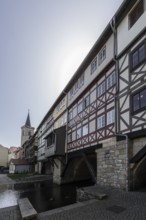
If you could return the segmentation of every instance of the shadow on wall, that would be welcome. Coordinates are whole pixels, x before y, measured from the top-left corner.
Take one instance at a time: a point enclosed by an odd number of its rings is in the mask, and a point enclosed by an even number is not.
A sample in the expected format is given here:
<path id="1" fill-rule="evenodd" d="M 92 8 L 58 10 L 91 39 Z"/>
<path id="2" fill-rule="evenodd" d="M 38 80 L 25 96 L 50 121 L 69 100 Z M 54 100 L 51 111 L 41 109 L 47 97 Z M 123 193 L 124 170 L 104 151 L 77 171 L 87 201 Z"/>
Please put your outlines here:
<path id="1" fill-rule="evenodd" d="M 146 155 L 139 163 L 134 166 L 133 171 L 133 179 L 132 186 L 132 190 L 138 190 L 144 188 L 146 188 Z"/>

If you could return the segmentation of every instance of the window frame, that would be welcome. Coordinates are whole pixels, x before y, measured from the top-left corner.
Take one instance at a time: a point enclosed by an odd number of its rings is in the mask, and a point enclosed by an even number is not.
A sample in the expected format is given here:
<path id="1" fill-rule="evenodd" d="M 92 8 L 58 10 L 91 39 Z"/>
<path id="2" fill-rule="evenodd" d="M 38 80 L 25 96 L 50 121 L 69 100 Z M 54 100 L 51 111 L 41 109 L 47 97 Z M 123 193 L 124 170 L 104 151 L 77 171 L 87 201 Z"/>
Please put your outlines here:
<path id="1" fill-rule="evenodd" d="M 81 113 L 83 110 L 83 104 L 82 100 L 79 104 L 78 102 L 77 109 L 77 114 Z"/>
<path id="2" fill-rule="evenodd" d="M 76 117 L 78 113 L 77 110 L 77 106 L 75 106 L 72 110 L 72 119 Z"/>
<path id="3" fill-rule="evenodd" d="M 68 143 L 72 142 L 72 133 L 69 133 L 67 137 L 67 139 Z"/>
<path id="4" fill-rule="evenodd" d="M 97 97 L 99 97 L 103 95 L 106 91 L 106 81 L 105 80 L 101 82 L 97 87 Z M 105 87 L 102 86 L 103 84 L 104 86 Z M 104 87 L 104 91 L 103 89 Z M 101 92 L 101 90 L 102 90 L 102 91 Z M 100 91 L 100 92 L 99 93 L 99 91 Z"/>
<path id="5" fill-rule="evenodd" d="M 146 61 L 146 40 L 145 40 L 141 42 L 134 50 L 130 52 L 130 70 L 132 71 L 139 67 L 140 65 Z M 140 47 L 141 49 L 144 45 L 144 55 L 145 55 L 143 59 L 141 61 L 140 59 L 140 55 L 139 57 L 140 53 Z M 138 53 L 137 57 L 138 61 L 137 64 L 133 65 L 133 59 L 134 61 L 133 55 L 137 52 Z"/>
<path id="6" fill-rule="evenodd" d="M 81 73 L 83 74 L 79 77 L 78 82 L 78 88 L 80 89 L 84 84 L 84 73 Z"/>
<path id="7" fill-rule="evenodd" d="M 76 130 L 76 139 L 80 139 L 82 137 L 82 128 L 81 127 Z M 78 132 L 80 132 L 78 133 Z M 79 134 L 80 133 L 80 134 Z"/>
<path id="8" fill-rule="evenodd" d="M 105 114 L 103 114 L 97 117 L 97 129 L 102 129 L 106 127 L 106 119 Z M 103 122 L 103 117 L 104 119 L 104 125 Z"/>
<path id="9" fill-rule="evenodd" d="M 116 82 L 116 77 L 115 70 L 111 72 L 108 76 L 106 80 L 106 88 L 107 90 L 113 86 Z"/>
<path id="10" fill-rule="evenodd" d="M 89 134 L 89 126 L 90 125 L 86 124 L 82 127 L 82 137 L 83 137 Z M 87 131 L 86 133 L 84 128 L 88 129 L 87 130 Z"/>
<path id="11" fill-rule="evenodd" d="M 97 67 L 97 57 L 96 57 L 92 60 L 91 65 L 91 70 L 90 71 L 91 75 L 96 71 Z"/>
<path id="12" fill-rule="evenodd" d="M 129 24 L 129 28 L 130 30 L 133 26 L 138 20 L 142 15 L 143 14 L 145 9 L 144 8 L 144 0 L 140 0 L 142 1 L 139 1 L 131 11 L 129 14 L 128 18 Z"/>
<path id="13" fill-rule="evenodd" d="M 70 99 L 72 99 L 74 95 L 73 88 L 74 87 L 72 87 L 69 93 L 70 95 Z"/>
<path id="14" fill-rule="evenodd" d="M 88 95 L 84 98 L 83 103 L 83 110 L 87 108 L 90 104 L 90 95 Z"/>
<path id="15" fill-rule="evenodd" d="M 99 51 L 98 56 L 98 65 L 101 65 L 106 58 L 106 45 L 103 46 L 105 47 L 101 47 L 103 48 Z"/>
<path id="16" fill-rule="evenodd" d="M 107 123 L 107 126 L 111 124 L 115 123 L 115 109 L 112 109 L 107 112 L 107 117 L 106 115 L 107 119 L 105 120 L 107 121 L 106 125 Z"/>
<path id="17" fill-rule="evenodd" d="M 141 100 L 140 102 L 141 98 L 140 97 L 142 92 L 146 91 L 146 87 L 144 87 L 142 88 L 133 94 L 132 93 L 131 100 L 132 112 L 133 114 L 137 114 L 137 113 L 142 111 L 146 109 L 146 103 L 145 105 L 141 107 Z M 135 98 L 138 94 L 139 99 L 138 104 L 138 108 L 134 110 L 134 105 L 135 101 L 134 100 L 134 96 Z"/>
<path id="18" fill-rule="evenodd" d="M 73 110 L 69 111 L 68 115 L 68 119 L 70 122 L 73 118 L 73 111 L 71 111 Z"/>

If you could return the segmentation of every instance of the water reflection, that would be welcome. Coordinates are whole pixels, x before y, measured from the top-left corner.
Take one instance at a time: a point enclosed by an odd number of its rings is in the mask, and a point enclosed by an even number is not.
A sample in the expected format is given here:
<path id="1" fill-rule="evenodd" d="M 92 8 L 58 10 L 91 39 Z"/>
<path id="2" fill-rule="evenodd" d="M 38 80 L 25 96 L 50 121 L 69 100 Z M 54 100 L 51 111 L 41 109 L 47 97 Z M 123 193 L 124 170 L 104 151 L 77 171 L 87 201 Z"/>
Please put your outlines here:
<path id="1" fill-rule="evenodd" d="M 19 192 L 18 192 L 14 190 L 0 190 L 0 208 L 3 208 L 11 206 L 17 205 L 17 200 L 19 197 Z"/>
<path id="2" fill-rule="evenodd" d="M 26 184 L 20 185 L 16 185 L 15 190 L 1 190 L 0 193 L 0 208 L 17 205 L 17 200 L 20 198 L 28 197 L 33 206 L 37 211 L 38 212 L 42 212 L 56 208 L 75 203 L 76 201 L 76 187 L 82 186 L 85 185 L 85 181 L 84 183 L 76 184 L 70 184 L 62 185 L 60 186 L 52 183 L 52 181 L 44 181 L 46 182 Z M 86 183 L 86 185 L 91 185 L 91 183 Z"/>
<path id="3" fill-rule="evenodd" d="M 75 185 L 66 185 L 60 186 L 53 184 L 51 185 L 45 182 L 46 183 L 43 183 L 35 184 L 33 189 L 29 190 L 25 190 L 21 191 L 20 196 L 20 198 L 28 197 L 30 201 L 33 205 L 35 209 L 39 212 L 43 212 L 44 211 L 49 210 L 63 206 L 77 202 L 76 201 L 76 189 Z"/>

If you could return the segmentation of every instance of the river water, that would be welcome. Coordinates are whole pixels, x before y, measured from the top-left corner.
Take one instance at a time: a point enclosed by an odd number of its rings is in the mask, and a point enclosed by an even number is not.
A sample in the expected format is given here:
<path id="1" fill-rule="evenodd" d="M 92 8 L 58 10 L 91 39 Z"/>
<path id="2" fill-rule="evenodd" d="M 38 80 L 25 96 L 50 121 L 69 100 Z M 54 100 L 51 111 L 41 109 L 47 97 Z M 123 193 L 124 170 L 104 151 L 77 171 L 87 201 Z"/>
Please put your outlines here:
<path id="1" fill-rule="evenodd" d="M 76 201 L 76 191 L 77 187 L 87 186 L 92 184 L 90 181 L 82 182 L 71 184 L 67 184 L 59 186 L 60 185 L 53 184 L 51 180 L 49 181 L 45 181 L 40 183 L 26 184 L 20 185 L 15 187 L 15 189 L 11 190 L 0 190 L 0 208 L 8 207 L 10 206 L 17 205 L 17 199 L 26 197 L 29 199 L 33 206 L 39 213 L 42 212 L 56 208 L 75 203 Z"/>

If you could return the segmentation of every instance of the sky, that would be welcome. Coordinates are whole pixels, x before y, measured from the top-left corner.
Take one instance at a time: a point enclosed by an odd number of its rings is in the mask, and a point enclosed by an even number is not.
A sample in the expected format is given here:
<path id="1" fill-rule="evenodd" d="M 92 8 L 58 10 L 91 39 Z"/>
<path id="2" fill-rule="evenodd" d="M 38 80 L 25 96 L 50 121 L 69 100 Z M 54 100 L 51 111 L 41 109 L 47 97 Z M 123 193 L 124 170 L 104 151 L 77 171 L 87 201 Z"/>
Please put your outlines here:
<path id="1" fill-rule="evenodd" d="M 37 128 L 43 118 L 75 72 L 115 13 L 123 1 L 123 0 L 38 0 L 0 0 L 0 144 L 6 147 L 15 146 L 20 146 L 21 138 L 21 127 L 25 124 L 29 108 L 31 124 L 33 127 Z"/>

